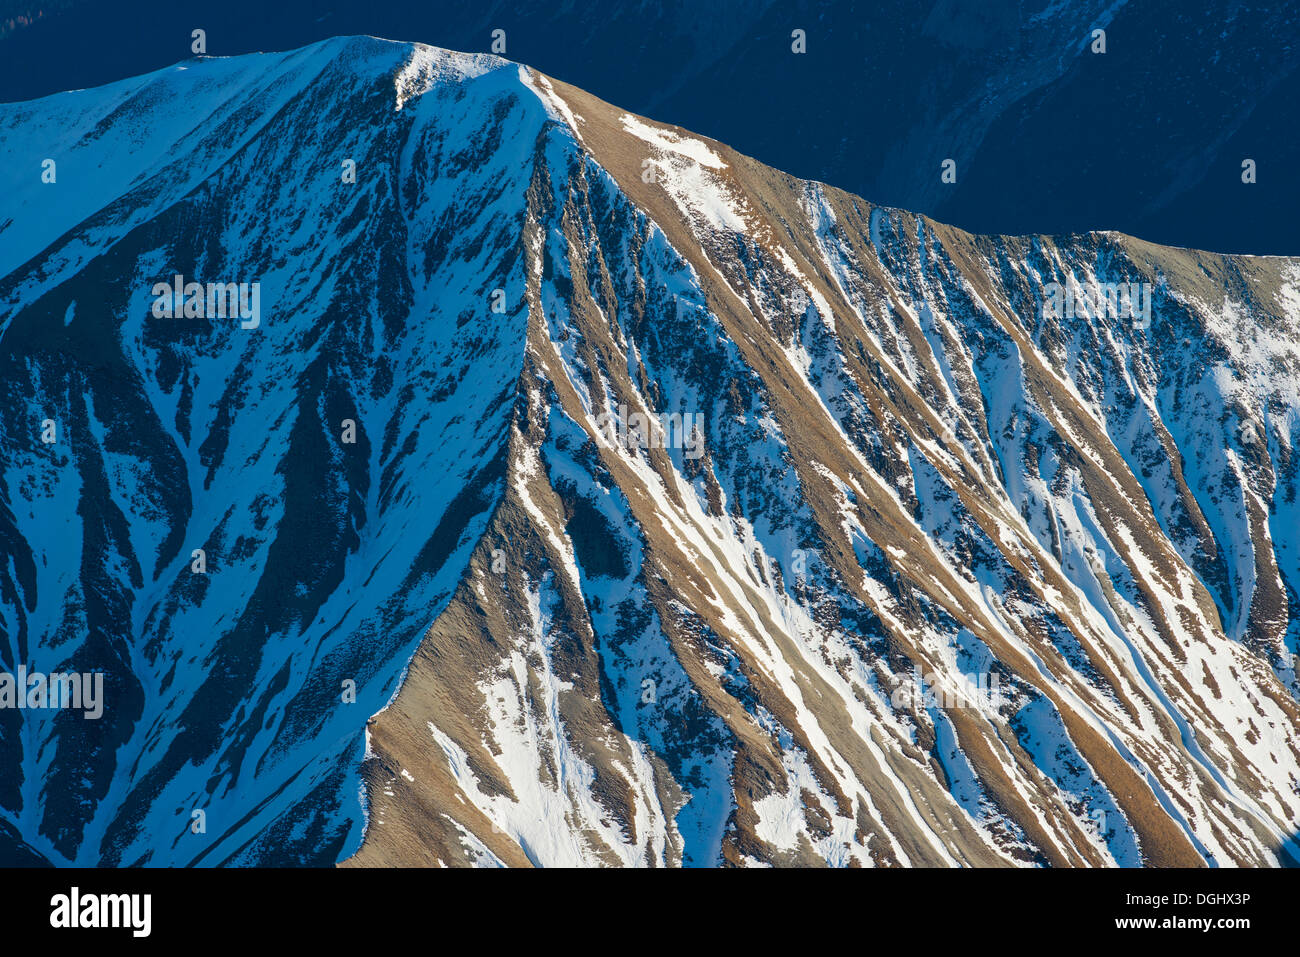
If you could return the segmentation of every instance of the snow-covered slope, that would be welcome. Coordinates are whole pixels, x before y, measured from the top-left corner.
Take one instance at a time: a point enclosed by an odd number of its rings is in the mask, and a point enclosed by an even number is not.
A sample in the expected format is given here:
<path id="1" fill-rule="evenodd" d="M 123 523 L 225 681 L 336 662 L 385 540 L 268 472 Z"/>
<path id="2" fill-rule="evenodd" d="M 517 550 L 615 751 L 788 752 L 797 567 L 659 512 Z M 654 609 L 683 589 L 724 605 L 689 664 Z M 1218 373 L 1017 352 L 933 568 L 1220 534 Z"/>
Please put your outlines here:
<path id="1" fill-rule="evenodd" d="M 1274 864 L 1300 860 L 1296 462 L 1292 449 L 1300 406 L 1300 262 L 1158 248 L 1121 235 L 981 238 L 770 170 L 724 146 L 651 122 L 505 60 L 350 37 L 286 54 L 207 60 L 120 84 L 0 108 L 0 555 L 0 668 L 106 673 L 105 716 L 0 709 L 0 844 L 56 862 L 450 864 Z M 152 288 L 178 274 L 204 282 L 260 282 L 260 320 L 155 317 Z M 1150 283 L 1151 323 L 1107 315 L 1045 316 L 1045 288 L 1070 281 Z M 57 160 L 57 181 L 41 182 L 42 159 Z"/>

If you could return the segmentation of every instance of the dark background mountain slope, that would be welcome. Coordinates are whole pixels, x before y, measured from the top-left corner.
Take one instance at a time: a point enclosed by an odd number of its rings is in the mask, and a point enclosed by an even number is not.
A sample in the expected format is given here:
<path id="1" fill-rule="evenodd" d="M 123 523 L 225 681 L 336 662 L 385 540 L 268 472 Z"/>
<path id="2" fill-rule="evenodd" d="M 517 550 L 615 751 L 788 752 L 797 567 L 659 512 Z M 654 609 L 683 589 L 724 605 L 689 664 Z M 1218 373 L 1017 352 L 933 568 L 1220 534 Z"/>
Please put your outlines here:
<path id="1" fill-rule="evenodd" d="M 1300 252 L 1300 184 L 1289 172 L 1300 158 L 1289 124 L 1300 83 L 1300 16 L 1293 7 L 1217 0 L 1193 6 L 1171 0 L 1152 2 L 880 3 L 663 0 L 657 3 L 397 2 L 380 5 L 298 0 L 272 5 L 243 0 L 218 4 L 133 0 L 112 4 L 5 0 L 1 5 L 0 100 L 19 100 L 136 75 L 190 56 L 190 30 L 204 28 L 211 55 L 290 49 L 340 33 L 398 37 L 465 51 L 488 51 L 494 28 L 506 30 L 506 55 L 633 110 L 713 137 L 774 167 L 985 234 L 1064 233 L 1111 228 L 1164 244 L 1229 252 L 1290 255 Z M 1093 27 L 1107 30 L 1107 52 L 1093 55 L 1088 45 Z M 940 165 L 948 157 L 958 161 L 956 184 L 940 183 Z M 791 53 L 791 30 L 807 31 L 807 54 Z M 1257 161 L 1258 182 L 1241 183 L 1242 159 Z"/>

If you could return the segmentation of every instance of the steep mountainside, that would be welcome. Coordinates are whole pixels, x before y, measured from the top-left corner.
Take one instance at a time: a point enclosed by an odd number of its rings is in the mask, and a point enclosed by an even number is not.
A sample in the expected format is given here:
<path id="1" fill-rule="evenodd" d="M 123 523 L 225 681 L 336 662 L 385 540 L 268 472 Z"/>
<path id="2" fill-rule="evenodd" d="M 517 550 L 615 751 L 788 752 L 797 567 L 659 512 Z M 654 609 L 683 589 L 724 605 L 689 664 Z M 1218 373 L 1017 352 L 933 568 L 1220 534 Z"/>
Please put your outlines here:
<path id="1" fill-rule="evenodd" d="M 715 142 L 643 119 L 504 59 L 346 37 L 285 54 L 202 61 L 133 80 L 0 109 L 0 669 L 106 672 L 104 716 L 0 709 L 0 856 L 92 863 L 1079 865 L 1300 863 L 1299 555 L 1295 436 L 1300 424 L 1300 261 L 1165 249 L 1118 234 L 982 238 L 772 170 Z M 258 319 L 156 316 L 154 285 L 173 280 L 261 284 Z M 1079 303 L 1052 314 L 1052 284 L 1147 283 L 1149 322 Z"/>

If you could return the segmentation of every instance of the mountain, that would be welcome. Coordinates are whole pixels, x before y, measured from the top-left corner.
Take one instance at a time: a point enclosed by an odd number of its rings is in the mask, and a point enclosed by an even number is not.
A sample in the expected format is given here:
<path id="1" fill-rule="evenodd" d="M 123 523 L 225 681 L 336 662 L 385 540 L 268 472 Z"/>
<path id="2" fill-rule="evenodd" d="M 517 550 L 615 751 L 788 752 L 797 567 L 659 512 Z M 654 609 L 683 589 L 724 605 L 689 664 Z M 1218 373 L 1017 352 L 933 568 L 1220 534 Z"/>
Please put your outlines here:
<path id="1" fill-rule="evenodd" d="M 88 0 L 0 0 L 0 100 L 19 100 L 114 81 L 166 66 L 193 54 L 193 30 L 204 29 L 207 54 L 226 55 L 297 48 L 341 33 L 397 36 L 452 49 L 502 53 L 629 109 L 718 139 L 772 166 L 981 233 L 1064 232 L 1114 228 L 1153 241 L 1242 253 L 1300 254 L 1295 223 L 1300 216 L 1300 185 L 1288 172 L 1300 163 L 1291 117 L 1300 86 L 1300 12 L 1286 4 L 1245 4 L 1237 0 L 1143 0 L 1023 0 L 977 3 L 948 0 L 782 0 L 603 0 L 595 17 L 590 4 L 544 0 L 393 0 L 379 5 L 338 0 L 122 0 L 110 5 Z M 1242 183 L 1244 159 L 1256 161 L 1254 183 Z M 945 159 L 956 163 L 954 181 L 940 178 Z"/>
<path id="2" fill-rule="evenodd" d="M 983 237 L 773 170 L 717 142 L 625 112 L 555 78 L 495 57 L 350 36 L 285 53 L 194 61 L 143 77 L 0 109 L 0 670 L 104 675 L 103 714 L 0 707 L 0 861 L 156 865 L 1283 865 L 1300 863 L 1300 720 L 1296 430 L 1300 425 L 1300 261 L 1159 247 L 1118 233 Z"/>

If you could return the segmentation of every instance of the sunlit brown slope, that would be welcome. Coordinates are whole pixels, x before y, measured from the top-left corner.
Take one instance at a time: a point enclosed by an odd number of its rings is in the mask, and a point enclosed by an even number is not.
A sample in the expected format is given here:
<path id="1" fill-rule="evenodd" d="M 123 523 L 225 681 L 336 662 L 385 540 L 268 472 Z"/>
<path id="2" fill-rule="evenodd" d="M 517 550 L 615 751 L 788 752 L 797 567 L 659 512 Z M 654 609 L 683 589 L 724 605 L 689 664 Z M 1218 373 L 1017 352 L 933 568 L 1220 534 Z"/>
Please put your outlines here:
<path id="1" fill-rule="evenodd" d="M 1300 413 L 1300 269 L 1293 260 L 1222 256 L 1153 246 L 1121 235 L 978 237 L 769 169 L 716 143 L 627 114 L 563 83 L 523 72 L 519 96 L 535 96 L 552 115 L 533 151 L 525 230 L 502 255 L 523 264 L 527 330 L 499 501 L 447 608 L 433 620 L 395 700 L 369 724 L 367 838 L 348 864 L 837 865 L 1273 865 L 1295 861 L 1300 799 L 1295 672 L 1295 462 L 1290 441 Z M 1066 279 L 1152 283 L 1153 319 L 1043 316 L 1044 283 Z M 700 446 L 638 447 L 603 431 L 602 412 L 701 414 Z M 963 674 L 999 693 L 970 695 Z"/>

